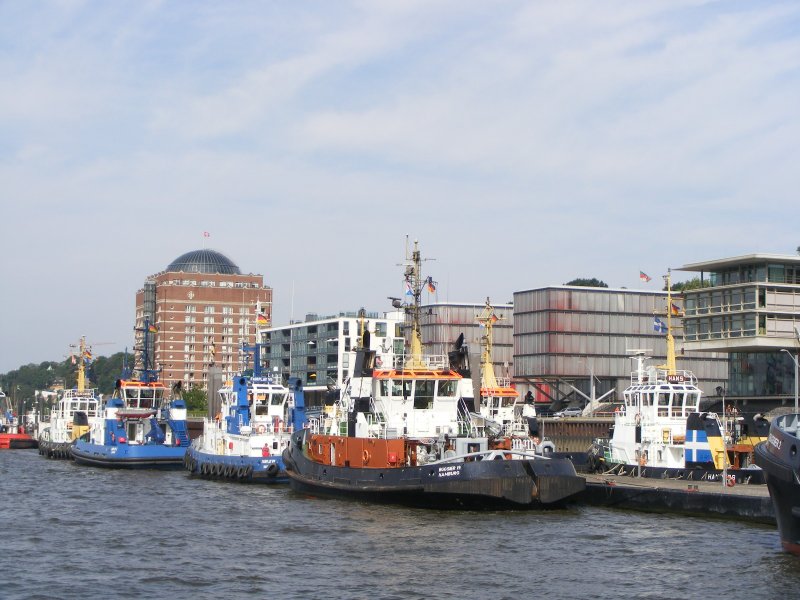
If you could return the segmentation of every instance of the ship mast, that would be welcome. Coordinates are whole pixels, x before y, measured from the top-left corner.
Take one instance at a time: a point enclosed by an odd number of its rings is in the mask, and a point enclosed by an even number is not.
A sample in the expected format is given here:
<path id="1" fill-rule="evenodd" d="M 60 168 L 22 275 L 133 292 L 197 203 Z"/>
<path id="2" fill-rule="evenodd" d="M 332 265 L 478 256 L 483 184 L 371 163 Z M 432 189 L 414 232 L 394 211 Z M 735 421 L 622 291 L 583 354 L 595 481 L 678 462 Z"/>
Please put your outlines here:
<path id="1" fill-rule="evenodd" d="M 671 270 L 668 268 L 668 274 L 664 277 L 667 289 L 667 305 L 666 309 L 667 329 L 666 339 L 667 347 L 666 363 L 665 367 L 668 375 L 675 375 L 677 371 L 676 366 L 676 359 L 674 338 L 672 334 L 672 327 L 671 323 L 672 309 L 671 284 Z"/>
<path id="2" fill-rule="evenodd" d="M 493 365 L 492 360 L 493 334 L 493 325 L 499 319 L 495 313 L 494 308 L 490 303 L 489 297 L 481 314 L 476 316 L 477 321 L 484 327 L 485 332 L 481 339 L 482 343 L 481 366 L 480 364 L 482 388 L 493 389 L 498 387 Z"/>
<path id="3" fill-rule="evenodd" d="M 423 360 L 420 323 L 422 281 L 421 280 L 421 256 L 418 246 L 418 241 L 415 240 L 413 250 L 409 261 L 407 252 L 405 275 L 406 295 L 412 295 L 412 302 L 406 306 L 405 310 L 411 321 L 410 344 L 410 358 L 406 361 L 405 368 L 424 368 L 425 364 Z"/>
<path id="4" fill-rule="evenodd" d="M 85 391 L 85 371 L 84 364 L 86 353 L 85 336 L 82 336 L 80 340 L 79 349 L 78 362 L 77 387 L 77 391 L 81 392 Z"/>

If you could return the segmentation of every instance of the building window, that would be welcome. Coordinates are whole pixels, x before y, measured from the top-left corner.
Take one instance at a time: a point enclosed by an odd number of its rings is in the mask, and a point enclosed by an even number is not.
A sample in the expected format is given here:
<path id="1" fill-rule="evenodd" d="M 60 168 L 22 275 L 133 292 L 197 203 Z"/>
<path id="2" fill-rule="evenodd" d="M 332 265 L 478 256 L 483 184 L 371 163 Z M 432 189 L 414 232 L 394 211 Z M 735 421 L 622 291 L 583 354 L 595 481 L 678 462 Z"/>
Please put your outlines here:
<path id="1" fill-rule="evenodd" d="M 214 307 L 209 305 L 208 305 L 204 307 L 204 313 L 207 314 L 214 314 Z"/>

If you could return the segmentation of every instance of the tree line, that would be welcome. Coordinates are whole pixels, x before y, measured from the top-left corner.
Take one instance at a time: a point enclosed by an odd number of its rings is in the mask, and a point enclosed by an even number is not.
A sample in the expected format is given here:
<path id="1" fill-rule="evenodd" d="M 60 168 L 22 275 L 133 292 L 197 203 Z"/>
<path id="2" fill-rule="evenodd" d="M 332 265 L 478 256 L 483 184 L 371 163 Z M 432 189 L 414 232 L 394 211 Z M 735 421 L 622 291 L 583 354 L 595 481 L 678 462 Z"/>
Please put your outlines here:
<path id="1" fill-rule="evenodd" d="M 9 399 L 22 400 L 27 408 L 32 408 L 36 399 L 36 392 L 48 390 L 61 381 L 67 390 L 77 386 L 78 369 L 77 364 L 72 364 L 72 358 L 60 362 L 48 361 L 37 364 L 32 363 L 0 375 L 0 387 Z M 109 356 L 97 356 L 85 366 L 86 387 L 95 388 L 97 393 L 109 397 L 116 387 L 116 381 L 121 377 L 125 363 L 130 367 L 134 357 L 122 351 Z M 184 391 L 183 396 L 190 411 L 203 411 L 206 406 L 206 392 L 198 389 Z"/>

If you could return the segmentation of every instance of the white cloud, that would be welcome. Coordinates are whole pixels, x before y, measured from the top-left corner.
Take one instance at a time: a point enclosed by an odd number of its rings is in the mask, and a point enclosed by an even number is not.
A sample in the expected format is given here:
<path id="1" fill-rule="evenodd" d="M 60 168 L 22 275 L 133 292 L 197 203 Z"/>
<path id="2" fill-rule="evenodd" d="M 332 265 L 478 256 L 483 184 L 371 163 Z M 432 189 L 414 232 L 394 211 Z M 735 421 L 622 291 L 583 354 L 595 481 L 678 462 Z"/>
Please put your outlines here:
<path id="1" fill-rule="evenodd" d="M 639 268 L 651 274 L 692 261 L 757 251 L 793 252 L 796 245 L 796 199 L 800 36 L 791 27 L 800 14 L 794 3 L 614 2 L 599 8 L 584 2 L 485 3 L 421 1 L 324 5 L 268 3 L 223 5 L 68 3 L 40 6 L 15 3 L 0 4 L 0 76 L 12 94 L 0 95 L 0 197 L 6 233 L 0 242 L 4 255 L 21 259 L 0 263 L 0 281 L 25 280 L 24 292 L 1 295 L 0 310 L 22 318 L 5 326 L 0 372 L 26 361 L 55 358 L 82 333 L 129 345 L 134 293 L 146 276 L 202 242 L 201 231 L 212 231 L 211 243 L 249 271 L 262 272 L 275 290 L 277 318 L 358 308 L 380 309 L 400 284 L 397 269 L 406 233 L 420 240 L 444 296 L 452 300 L 510 299 L 512 291 L 586 276 L 636 288 Z M 37 318 L 51 310 L 58 296 L 58 322 Z"/>

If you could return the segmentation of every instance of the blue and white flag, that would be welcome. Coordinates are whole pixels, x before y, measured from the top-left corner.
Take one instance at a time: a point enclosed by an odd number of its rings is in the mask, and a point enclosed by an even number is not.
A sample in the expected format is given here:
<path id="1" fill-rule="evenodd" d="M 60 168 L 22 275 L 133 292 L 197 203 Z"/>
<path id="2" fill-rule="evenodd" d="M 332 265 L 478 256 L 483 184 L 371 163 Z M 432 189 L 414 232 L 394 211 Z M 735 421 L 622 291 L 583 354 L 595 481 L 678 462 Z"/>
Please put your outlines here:
<path id="1" fill-rule="evenodd" d="M 405 294 L 409 296 L 413 296 L 414 294 L 410 281 L 406 281 L 406 289 Z"/>
<path id="2" fill-rule="evenodd" d="M 657 317 L 654 317 L 653 328 L 655 332 L 665 334 L 668 330 L 667 325 Z"/>

